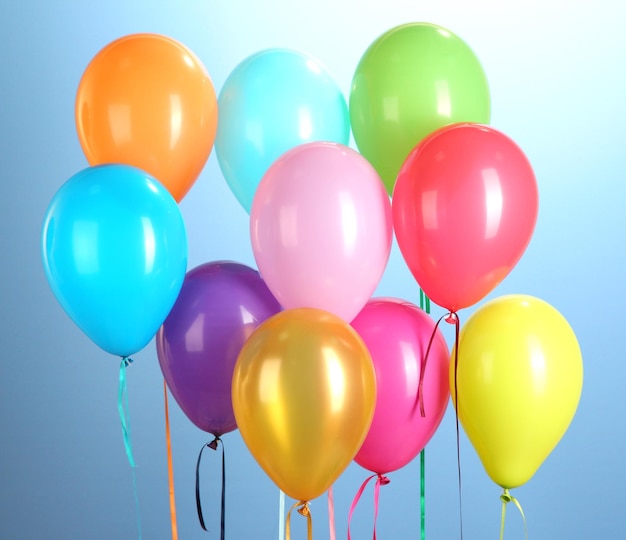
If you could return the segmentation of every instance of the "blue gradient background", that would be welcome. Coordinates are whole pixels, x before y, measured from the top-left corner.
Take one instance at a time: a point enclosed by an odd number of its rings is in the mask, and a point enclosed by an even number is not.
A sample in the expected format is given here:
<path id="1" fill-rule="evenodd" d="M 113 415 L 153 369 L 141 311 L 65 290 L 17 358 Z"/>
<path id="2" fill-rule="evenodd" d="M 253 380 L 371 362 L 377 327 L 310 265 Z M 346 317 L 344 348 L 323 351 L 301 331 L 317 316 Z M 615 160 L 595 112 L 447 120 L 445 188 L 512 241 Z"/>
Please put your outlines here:
<path id="1" fill-rule="evenodd" d="M 2 255 L 0 277 L 2 321 L 0 375 L 0 537 L 7 540 L 137 538 L 131 470 L 125 456 L 116 404 L 119 361 L 95 347 L 62 312 L 45 279 L 38 248 L 45 207 L 63 182 L 87 165 L 75 133 L 73 111 L 76 87 L 88 62 L 108 41 L 133 32 L 158 32 L 177 38 L 196 52 L 211 73 L 217 92 L 237 62 L 265 47 L 290 47 L 310 53 L 324 62 L 347 96 L 353 71 L 364 50 L 379 34 L 398 24 L 414 21 L 434 22 L 454 31 L 473 48 L 486 70 L 492 94 L 492 125 L 509 135 L 523 148 L 535 168 L 540 190 L 540 214 L 533 239 L 519 265 L 489 297 L 510 293 L 532 294 L 550 302 L 568 319 L 579 339 L 585 363 L 584 389 L 578 412 L 564 438 L 532 479 L 514 492 L 524 507 L 532 540 L 626 538 L 622 489 L 626 479 L 624 421 L 625 342 L 621 302 L 626 298 L 624 249 L 626 178 L 624 87 L 626 83 L 624 14 L 619 2 L 607 0 L 593 2 L 464 0 L 367 2 L 358 0 L 303 2 L 109 0 L 105 2 L 4 0 L 0 7 L 0 156 Z M 161 373 L 153 343 L 137 355 L 128 373 L 131 417 L 144 539 L 170 539 Z M 230 259 L 253 266 L 246 214 L 229 191 L 213 156 L 181 206 L 188 229 L 191 267 L 210 260 Z M 227 453 L 227 534 L 230 539 L 272 539 L 278 536 L 278 491 L 257 466 L 237 432 L 224 436 Z M 203 498 L 210 535 L 198 526 L 194 497 L 194 469 L 198 451 L 207 438 L 172 403 L 171 418 L 180 539 L 218 538 L 218 456 L 207 455 L 203 468 Z M 427 449 L 427 539 L 460 538 L 455 428 L 452 408 Z M 499 488 L 489 480 L 465 435 L 461 436 L 463 536 L 466 540 L 498 538 L 500 522 Z M 381 489 L 378 529 L 379 539 L 419 538 L 419 468 L 416 462 L 390 475 L 391 483 Z M 377 293 L 418 302 L 418 289 L 396 248 Z M 352 464 L 335 485 L 337 538 L 345 538 L 349 506 L 367 472 Z M 354 513 L 353 539 L 370 538 L 373 514 L 371 486 Z M 312 502 L 315 538 L 328 538 L 326 499 Z M 522 520 L 513 506 L 509 506 L 505 539 L 523 539 Z M 292 539 L 306 537 L 303 518 L 295 516 Z"/>

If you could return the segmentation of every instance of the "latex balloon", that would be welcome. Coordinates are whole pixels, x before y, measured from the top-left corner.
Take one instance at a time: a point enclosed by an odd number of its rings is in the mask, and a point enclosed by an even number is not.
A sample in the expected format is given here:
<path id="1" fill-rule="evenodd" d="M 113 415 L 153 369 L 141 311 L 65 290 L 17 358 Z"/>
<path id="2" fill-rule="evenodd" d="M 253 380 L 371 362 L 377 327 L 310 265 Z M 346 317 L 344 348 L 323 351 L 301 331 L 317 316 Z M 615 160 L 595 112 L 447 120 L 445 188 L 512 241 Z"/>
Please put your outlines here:
<path id="1" fill-rule="evenodd" d="M 283 311 L 264 322 L 253 333 L 243 347 L 235 367 L 232 392 L 235 417 L 244 442 L 261 467 L 283 492 L 299 501 L 309 501 L 324 493 L 352 461 L 368 431 L 374 411 L 376 396 L 376 381 L 370 354 L 357 333 L 346 323 L 332 314 L 314 308 L 302 308 Z"/>
<path id="2" fill-rule="evenodd" d="M 189 48 L 174 39 L 156 34 L 134 34 L 119 38 L 105 46 L 91 61 L 82 75 L 75 100 L 75 118 L 79 141 L 90 164 L 119 163 L 136 166 L 147 172 L 163 183 L 177 201 L 181 201 L 203 169 L 213 147 L 217 125 L 217 100 L 212 82 L 203 64 Z"/>
<path id="3" fill-rule="evenodd" d="M 160 183 L 144 172 L 131 166 L 111 164 L 87 168 L 71 177 L 57 192 L 47 209 L 43 226 L 41 249 L 44 269 L 49 283 L 58 301 L 80 329 L 100 347 L 109 353 L 124 357 L 136 353 L 147 345 L 165 319 L 175 302 L 183 283 L 187 261 L 187 238 L 183 219 L 176 202 Z"/>
<path id="4" fill-rule="evenodd" d="M 507 136 L 491 127 L 474 124 L 456 124 L 438 130 L 425 139 L 410 153 L 399 174 L 392 198 L 393 223 L 399 248 L 408 267 L 425 294 L 437 304 L 453 311 L 473 305 L 486 296 L 506 277 L 520 259 L 532 237 L 538 213 L 538 188 L 531 165 L 519 146 Z"/>
<path id="5" fill-rule="evenodd" d="M 479 61 L 468 45 L 452 32 L 437 25 L 426 23 L 409 23 L 391 29 L 376 39 L 364 53 L 354 73 L 349 101 L 351 125 L 355 141 L 359 150 L 375 167 L 391 195 L 400 168 L 409 153 L 421 139 L 440 127 L 460 122 L 490 123 L 490 94 L 485 74 Z"/>
<path id="6" fill-rule="evenodd" d="M 459 421 L 479 456 L 486 471 L 494 482 L 507 489 L 527 483 L 564 435 L 576 411 L 582 390 L 583 368 L 581 352 L 574 332 L 564 317 L 553 307 L 544 301 L 528 295 L 511 295 L 498 298 L 484 304 L 471 315 L 461 329 L 458 347 L 458 363 L 456 377 Z M 454 362 L 450 364 L 450 385 L 454 388 Z"/>
<path id="7" fill-rule="evenodd" d="M 450 396 L 448 378 L 449 351 L 443 336 L 430 316 L 413 304 L 399 299 L 376 298 L 369 301 L 363 309 L 351 323 L 364 341 L 372 357 L 377 381 L 377 393 L 375 413 L 366 438 L 355 458 L 356 463 L 379 475 L 399 469 L 409 463 L 426 445 L 440 424 L 446 410 Z M 426 361 L 422 385 L 422 396 L 425 416 L 422 417 L 418 401 L 418 390 L 423 361 Z M 426 353 L 430 339 L 434 335 L 427 359 Z"/>
<path id="8" fill-rule="evenodd" d="M 253 54 L 240 63 L 227 78 L 220 93 L 218 102 L 220 118 L 215 146 L 219 165 L 230 188 L 245 210 L 249 213 L 257 187 L 267 169 L 284 152 L 300 144 L 318 140 L 349 144 L 350 126 L 347 105 L 340 89 L 326 69 L 317 59 L 297 51 L 286 49 L 268 49 Z"/>
<path id="9" fill-rule="evenodd" d="M 200 265 L 188 272 L 177 300 L 173 308 L 157 334 L 156 346 L 160 366 L 169 389 L 186 416 L 200 429 L 218 436 L 236 429 L 236 423 L 233 411 L 231 393 L 233 371 L 240 350 L 254 329 L 281 309 L 256 270 L 242 264 L 226 261 L 217 261 Z"/>
<path id="10" fill-rule="evenodd" d="M 370 298 L 384 272 L 391 248 L 392 232 L 390 201 L 378 175 L 369 163 L 355 151 L 345 146 L 327 142 L 312 142 L 297 147 L 283 154 L 270 168 L 264 176 L 255 195 L 250 218 L 250 232 L 254 256 L 264 281 L 284 308 L 311 307 L 326 310 L 350 322 Z"/>

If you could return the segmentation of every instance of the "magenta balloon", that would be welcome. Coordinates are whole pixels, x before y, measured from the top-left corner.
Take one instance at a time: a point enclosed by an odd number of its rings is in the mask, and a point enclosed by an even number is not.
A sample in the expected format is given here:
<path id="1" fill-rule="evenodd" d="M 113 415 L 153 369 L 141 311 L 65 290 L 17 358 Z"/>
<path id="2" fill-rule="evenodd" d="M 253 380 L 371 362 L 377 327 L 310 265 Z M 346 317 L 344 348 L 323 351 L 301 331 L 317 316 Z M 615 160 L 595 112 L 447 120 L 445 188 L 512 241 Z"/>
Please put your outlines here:
<path id="1" fill-rule="evenodd" d="M 374 364 L 377 383 L 377 395 L 375 413 L 367 436 L 355 459 L 358 464 L 374 473 L 383 474 L 399 469 L 409 463 L 425 446 L 438 428 L 445 413 L 450 396 L 448 379 L 449 351 L 443 336 L 429 315 L 409 302 L 388 298 L 371 299 L 351 324 L 368 347 Z M 423 390 L 424 418 L 421 414 L 417 396 L 422 360 L 434 331 L 435 333 L 424 373 Z"/>
<path id="2" fill-rule="evenodd" d="M 218 261 L 198 266 L 187 273 L 179 296 L 173 308 L 157 334 L 156 344 L 159 363 L 169 389 L 184 413 L 199 428 L 215 435 L 221 435 L 237 428 L 231 399 L 232 374 L 239 352 L 252 331 L 265 320 L 280 311 L 281 307 L 273 296 L 256 270 L 235 262 Z"/>

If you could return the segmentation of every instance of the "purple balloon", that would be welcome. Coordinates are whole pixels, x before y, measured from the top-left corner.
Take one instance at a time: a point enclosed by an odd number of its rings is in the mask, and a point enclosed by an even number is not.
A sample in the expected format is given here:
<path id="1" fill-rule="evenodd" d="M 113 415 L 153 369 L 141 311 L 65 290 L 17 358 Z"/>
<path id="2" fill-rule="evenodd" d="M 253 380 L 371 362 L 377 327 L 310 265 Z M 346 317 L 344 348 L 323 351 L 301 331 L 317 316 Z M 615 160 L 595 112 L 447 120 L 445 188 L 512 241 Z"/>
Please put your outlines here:
<path id="1" fill-rule="evenodd" d="M 258 271 L 236 262 L 219 261 L 198 266 L 187 273 L 176 303 L 157 334 L 156 343 L 160 366 L 170 391 L 185 414 L 197 427 L 216 436 L 232 431 L 237 428 L 232 405 L 231 390 L 233 370 L 240 351 L 250 334 L 265 320 L 280 311 L 281 307 L 265 284 Z"/>

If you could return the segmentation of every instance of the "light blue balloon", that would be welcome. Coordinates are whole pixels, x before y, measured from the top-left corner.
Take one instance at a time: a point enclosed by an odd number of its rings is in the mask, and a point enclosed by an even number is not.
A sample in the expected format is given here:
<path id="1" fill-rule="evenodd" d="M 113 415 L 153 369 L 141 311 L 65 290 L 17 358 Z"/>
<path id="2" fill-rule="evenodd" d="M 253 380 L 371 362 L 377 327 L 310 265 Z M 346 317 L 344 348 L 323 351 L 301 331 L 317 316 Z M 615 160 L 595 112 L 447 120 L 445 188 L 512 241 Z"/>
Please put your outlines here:
<path id="1" fill-rule="evenodd" d="M 136 353 L 148 344 L 171 310 L 181 289 L 187 266 L 187 239 L 185 225 L 177 203 L 164 186 L 146 173 L 132 166 L 109 164 L 86 168 L 70 178 L 54 196 L 46 212 L 42 233 L 41 253 L 46 277 L 58 301 L 70 317 L 87 336 L 106 352 L 123 357 Z"/>
<path id="2" fill-rule="evenodd" d="M 248 57 L 235 68 L 224 83 L 218 98 L 219 115 L 215 149 L 220 168 L 231 191 L 249 214 L 257 187 L 267 169 L 281 154 L 294 147 L 311 141 L 327 141 L 347 145 L 349 141 L 350 123 L 347 105 L 344 97 L 337 85 L 327 71 L 317 60 L 303 53 L 287 49 L 267 49 Z"/>

